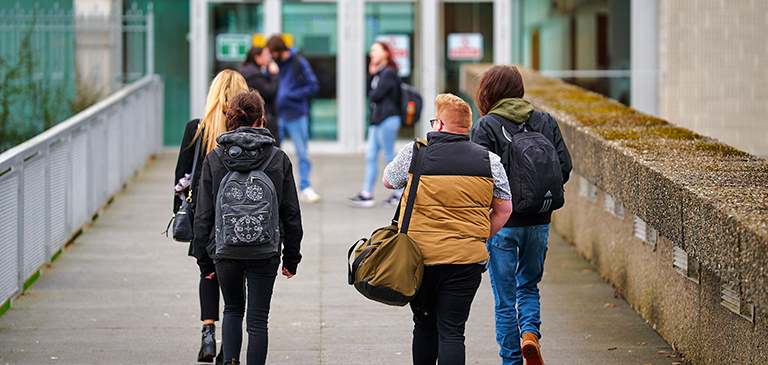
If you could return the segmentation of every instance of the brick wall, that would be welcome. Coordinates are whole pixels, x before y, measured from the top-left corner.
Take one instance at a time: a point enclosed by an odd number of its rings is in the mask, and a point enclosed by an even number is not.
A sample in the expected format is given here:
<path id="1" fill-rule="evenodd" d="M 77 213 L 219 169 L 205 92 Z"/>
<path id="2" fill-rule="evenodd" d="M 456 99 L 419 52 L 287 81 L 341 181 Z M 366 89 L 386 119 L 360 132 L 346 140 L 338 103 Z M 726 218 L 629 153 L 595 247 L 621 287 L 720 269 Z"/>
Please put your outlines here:
<path id="1" fill-rule="evenodd" d="M 713 137 L 733 146 L 763 157 L 768 157 L 768 60 L 768 1 L 760 0 L 660 0 L 660 101 L 659 108 L 661 117 L 673 123 L 693 130 L 701 134 Z"/>

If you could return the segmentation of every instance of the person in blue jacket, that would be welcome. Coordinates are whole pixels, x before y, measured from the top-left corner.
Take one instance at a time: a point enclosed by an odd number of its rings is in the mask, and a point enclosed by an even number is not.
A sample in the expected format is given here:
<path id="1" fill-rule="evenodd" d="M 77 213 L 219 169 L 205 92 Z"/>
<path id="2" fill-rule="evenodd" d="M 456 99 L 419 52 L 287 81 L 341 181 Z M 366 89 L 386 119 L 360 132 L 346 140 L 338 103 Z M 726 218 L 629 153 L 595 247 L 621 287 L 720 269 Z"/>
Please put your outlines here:
<path id="1" fill-rule="evenodd" d="M 295 48 L 288 48 L 282 38 L 278 35 L 273 35 L 266 44 L 279 68 L 279 74 L 280 84 L 276 98 L 280 139 L 283 140 L 286 133 L 289 135 L 295 146 L 299 161 L 300 188 L 299 199 L 304 202 L 313 203 L 319 201 L 320 197 L 311 186 L 309 179 L 311 168 L 307 147 L 309 136 L 309 99 L 319 92 L 319 82 L 308 62 Z"/>

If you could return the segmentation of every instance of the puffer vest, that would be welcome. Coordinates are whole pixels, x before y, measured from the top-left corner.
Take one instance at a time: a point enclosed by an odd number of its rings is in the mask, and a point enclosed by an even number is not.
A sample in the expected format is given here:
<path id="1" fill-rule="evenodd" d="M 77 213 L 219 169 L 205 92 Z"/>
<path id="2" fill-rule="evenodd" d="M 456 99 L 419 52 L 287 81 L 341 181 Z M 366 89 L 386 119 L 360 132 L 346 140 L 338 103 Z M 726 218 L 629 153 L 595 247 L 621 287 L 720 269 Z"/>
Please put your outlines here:
<path id="1" fill-rule="evenodd" d="M 427 134 L 428 145 L 410 223 L 408 234 L 421 248 L 425 265 L 446 264 L 467 264 L 483 262 L 489 258 L 485 244 L 490 232 L 490 222 L 489 213 L 493 197 L 493 188 L 494 184 L 488 152 L 485 148 L 470 141 L 468 136 L 442 132 L 431 132 Z M 405 209 L 417 154 L 415 143 L 409 175 L 409 181 L 404 190 L 401 211 Z"/>

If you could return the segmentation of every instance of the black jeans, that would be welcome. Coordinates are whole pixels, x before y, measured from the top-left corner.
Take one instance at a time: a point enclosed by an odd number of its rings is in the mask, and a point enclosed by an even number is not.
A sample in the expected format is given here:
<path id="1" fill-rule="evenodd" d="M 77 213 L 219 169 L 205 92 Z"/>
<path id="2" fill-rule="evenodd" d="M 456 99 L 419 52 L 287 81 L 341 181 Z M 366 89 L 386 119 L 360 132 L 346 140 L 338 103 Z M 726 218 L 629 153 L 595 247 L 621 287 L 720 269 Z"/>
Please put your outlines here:
<path id="1" fill-rule="evenodd" d="M 220 292 L 218 278 L 215 274 L 215 266 L 212 259 L 207 257 L 204 259 L 198 259 L 197 263 L 200 269 L 199 297 L 201 312 L 201 321 L 211 319 L 215 321 L 219 321 L 219 310 Z"/>
<path id="2" fill-rule="evenodd" d="M 483 266 L 479 264 L 469 264 L 465 265 L 438 265 L 425 267 L 422 284 L 417 296 L 411 303 L 414 324 L 412 348 L 413 364 L 418 365 L 428 364 L 433 365 L 438 361 L 439 365 L 460 364 L 465 364 L 465 351 L 464 338 L 465 324 L 469 315 L 472 302 L 480 284 Z"/>
<path id="3" fill-rule="evenodd" d="M 225 362 L 234 359 L 239 361 L 242 344 L 242 324 L 244 315 L 246 311 L 246 282 L 247 284 L 247 304 L 246 327 L 248 338 L 247 365 L 263 364 L 266 362 L 268 343 L 268 332 L 267 327 L 271 298 L 279 264 L 279 258 L 274 257 L 269 259 L 257 260 L 221 260 L 216 263 L 216 270 L 221 290 L 224 300 L 224 308 L 222 326 L 222 349 Z"/>

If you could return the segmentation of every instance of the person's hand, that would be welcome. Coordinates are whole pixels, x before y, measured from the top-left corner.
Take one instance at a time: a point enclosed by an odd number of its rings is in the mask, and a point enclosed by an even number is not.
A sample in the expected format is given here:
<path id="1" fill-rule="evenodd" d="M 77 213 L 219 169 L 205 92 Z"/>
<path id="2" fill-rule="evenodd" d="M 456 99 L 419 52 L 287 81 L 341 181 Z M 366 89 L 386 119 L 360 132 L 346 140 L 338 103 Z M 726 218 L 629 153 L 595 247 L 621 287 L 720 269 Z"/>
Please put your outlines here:
<path id="1" fill-rule="evenodd" d="M 270 74 L 277 74 L 279 71 L 279 66 L 273 61 L 271 61 L 268 66 L 268 70 Z"/>
<path id="2" fill-rule="evenodd" d="M 287 268 L 283 268 L 282 273 L 282 275 L 286 276 L 288 280 L 289 279 L 292 278 L 294 275 L 289 272 Z"/>
<path id="3" fill-rule="evenodd" d="M 377 65 L 372 62 L 371 62 L 368 67 L 368 70 L 369 74 L 374 75 L 378 72 L 378 65 Z"/>

